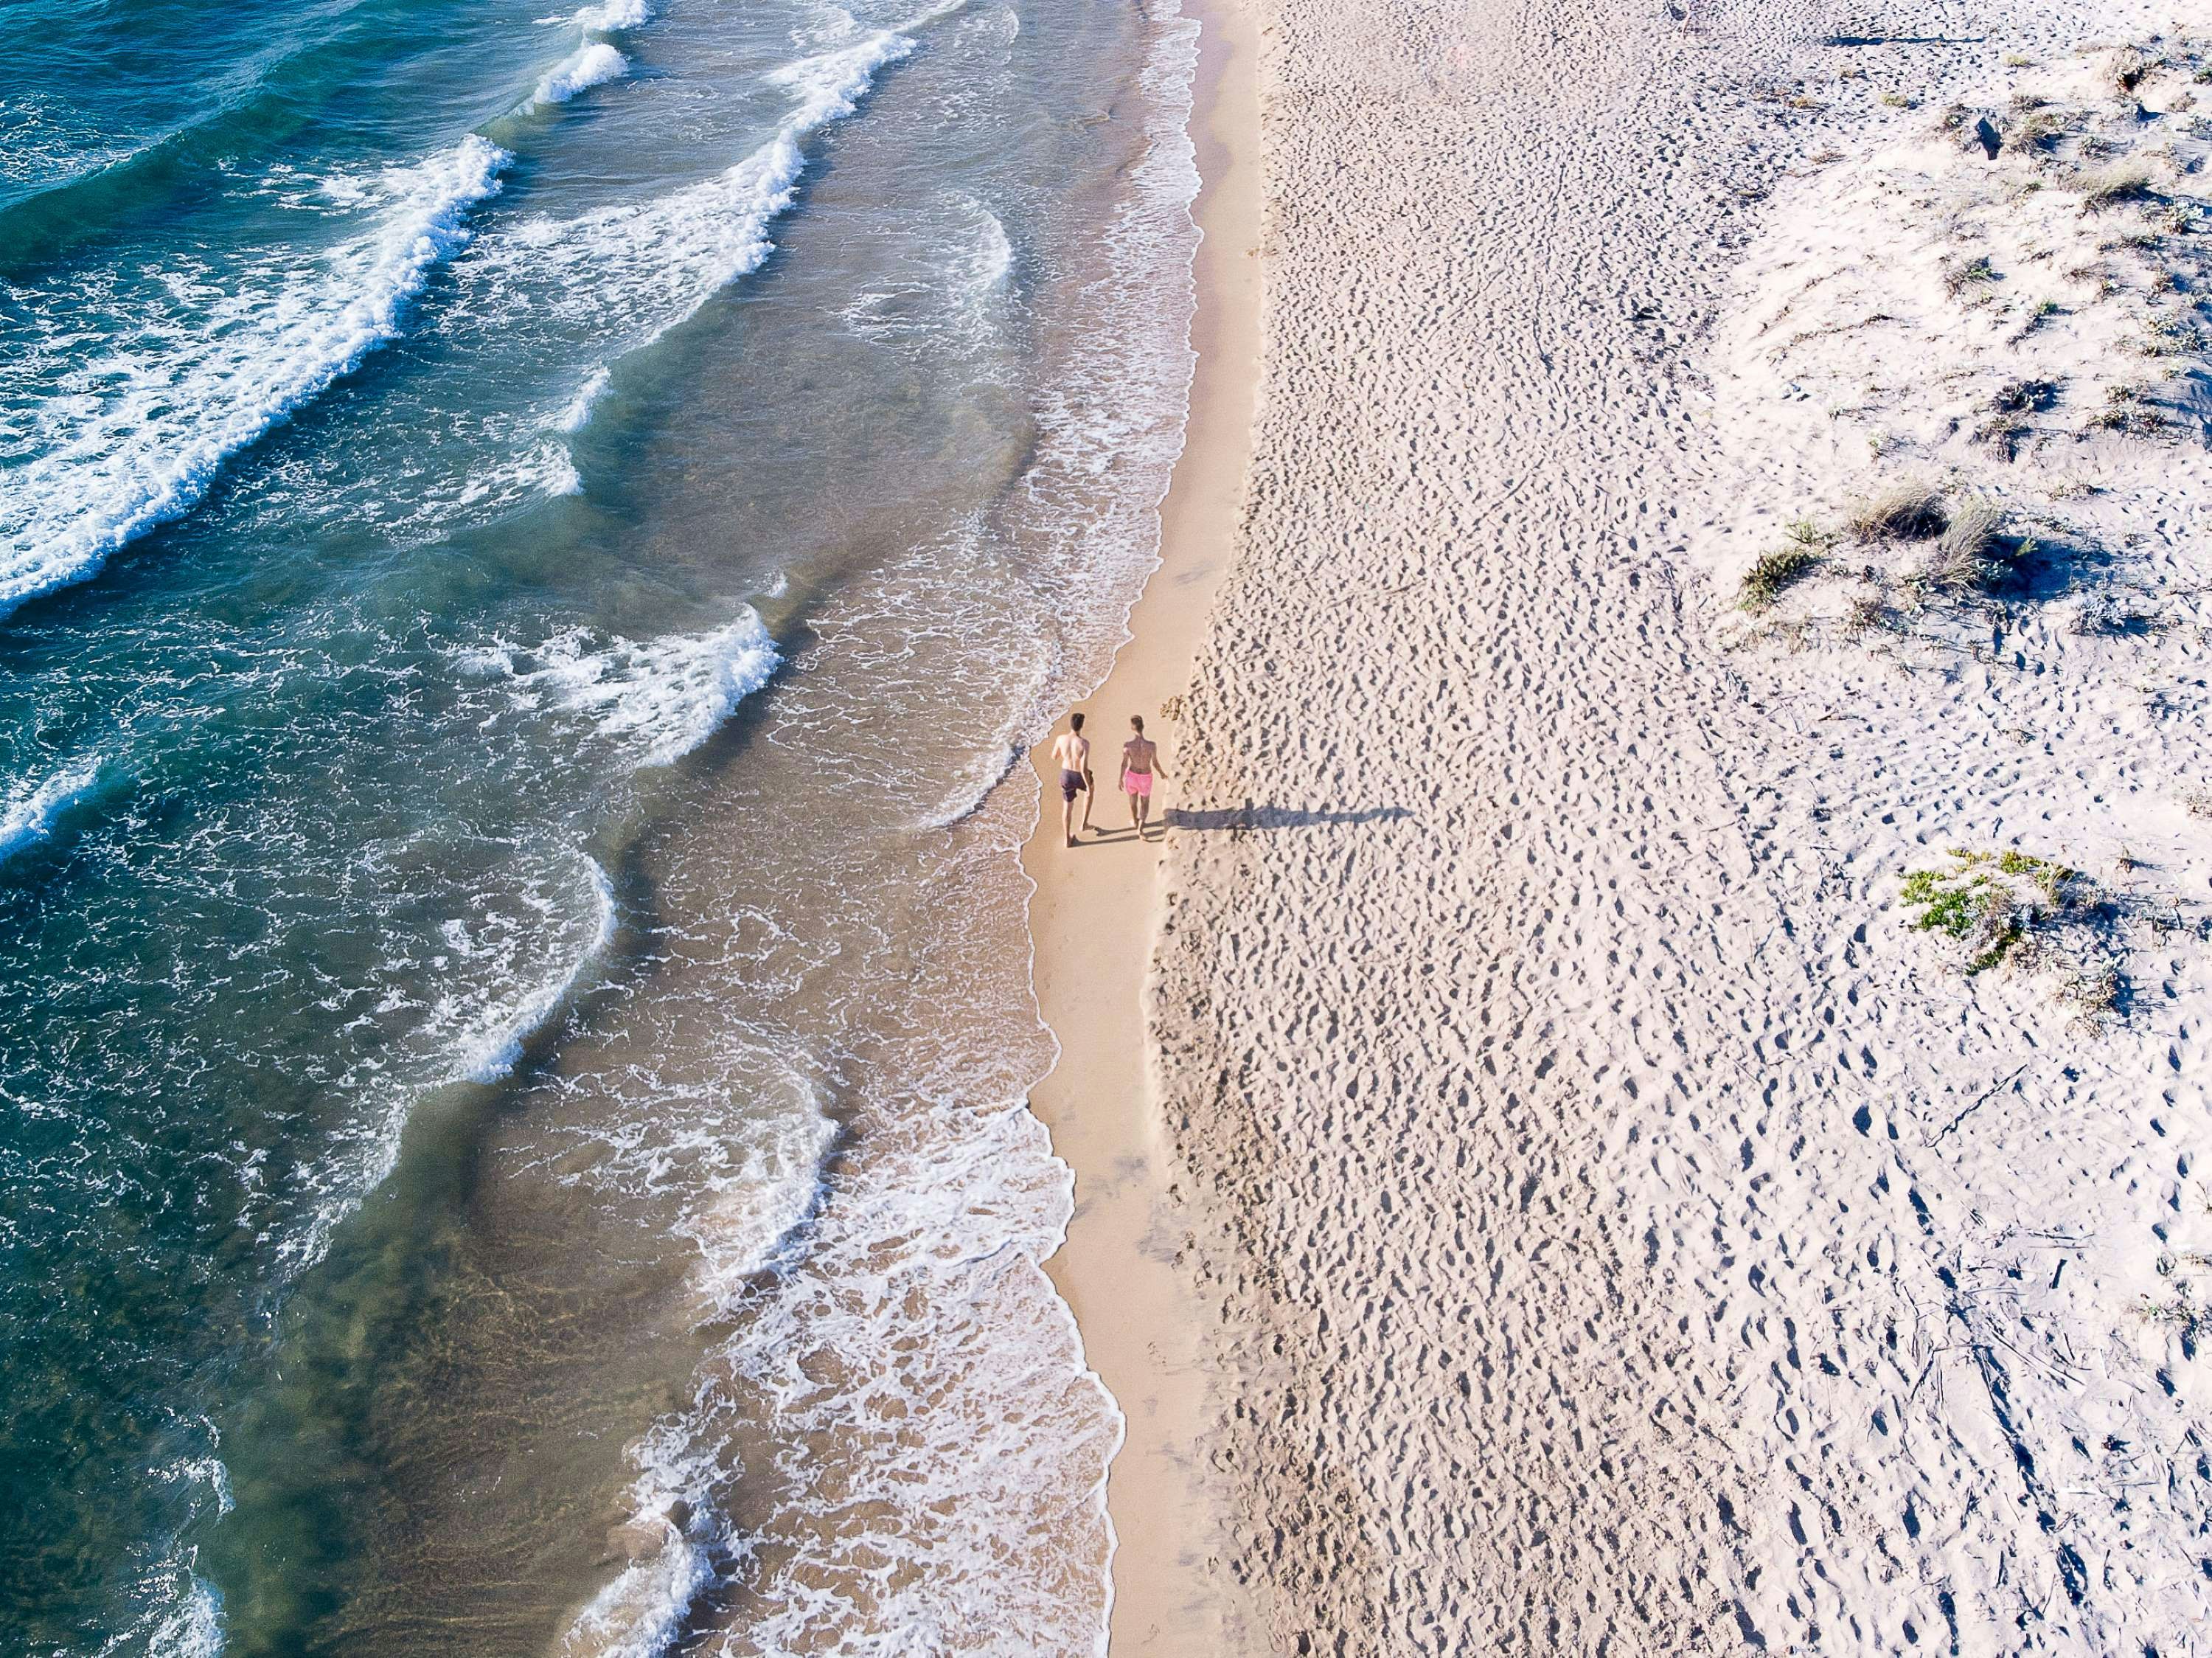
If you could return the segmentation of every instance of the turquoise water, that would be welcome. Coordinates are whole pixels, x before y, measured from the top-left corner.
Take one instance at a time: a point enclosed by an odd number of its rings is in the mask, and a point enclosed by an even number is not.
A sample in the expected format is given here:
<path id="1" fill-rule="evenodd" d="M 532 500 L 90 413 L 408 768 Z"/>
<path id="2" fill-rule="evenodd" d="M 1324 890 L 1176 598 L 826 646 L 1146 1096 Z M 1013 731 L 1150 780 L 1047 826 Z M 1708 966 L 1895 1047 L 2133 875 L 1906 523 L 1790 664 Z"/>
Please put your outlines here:
<path id="1" fill-rule="evenodd" d="M 1015 845 L 1035 799 L 1015 748 L 1101 667 L 1147 560 L 1188 382 L 1190 26 L 1172 13 L 1064 0 L 912 7 L 611 0 L 573 13 L 499 0 L 27 2 L 15 7 L 0 86 L 0 1645 L 32 1653 L 1091 1650 L 1103 1611 L 1099 1472 L 1118 1428 L 1036 1265 L 1065 1223 L 1067 1181 L 1020 1101 L 1051 1055 L 1029 997 Z"/>

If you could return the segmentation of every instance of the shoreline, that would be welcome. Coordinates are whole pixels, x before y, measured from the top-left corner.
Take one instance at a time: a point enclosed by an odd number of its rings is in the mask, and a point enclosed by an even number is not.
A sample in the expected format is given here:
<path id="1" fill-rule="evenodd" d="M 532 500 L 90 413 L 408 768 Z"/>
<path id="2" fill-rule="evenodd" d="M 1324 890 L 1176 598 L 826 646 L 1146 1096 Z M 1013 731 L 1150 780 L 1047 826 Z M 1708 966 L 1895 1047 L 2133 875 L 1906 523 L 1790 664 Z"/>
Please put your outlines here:
<path id="1" fill-rule="evenodd" d="M 1243 1620 L 1218 1564 L 1222 1528 L 1195 1448 L 1208 1419 L 1200 1300 L 1159 1236 L 1174 1177 L 1150 1049 L 1146 992 L 1160 917 L 1169 832 L 1140 848 L 1127 833 L 1126 800 L 1112 789 L 1113 762 L 1130 712 L 1143 712 L 1160 741 L 1166 773 L 1155 808 L 1164 822 L 1180 777 L 1176 728 L 1162 705 L 1185 688 L 1218 593 L 1235 558 L 1260 381 L 1261 324 L 1258 16 L 1251 0 L 1200 0 L 1201 35 L 1191 126 L 1201 185 L 1192 210 L 1203 236 L 1193 266 L 1197 302 L 1190 338 L 1196 357 L 1183 447 L 1161 509 L 1160 559 L 1128 615 L 1127 633 L 1104 680 L 1079 704 L 1090 716 L 1101 795 L 1093 819 L 1121 832 L 1071 850 L 1060 844 L 1058 808 L 1048 787 L 1021 862 L 1035 888 L 1027 911 L 1039 1014 L 1060 1045 L 1058 1062 L 1032 1091 L 1030 1105 L 1075 1177 L 1075 1209 L 1062 1247 L 1044 1265 L 1075 1320 L 1086 1359 L 1124 1414 L 1124 1437 L 1109 1467 L 1106 1507 L 1115 1533 L 1108 1643 L 1117 1653 L 1214 1655 Z M 1052 733 L 1030 756 L 1042 771 Z"/>

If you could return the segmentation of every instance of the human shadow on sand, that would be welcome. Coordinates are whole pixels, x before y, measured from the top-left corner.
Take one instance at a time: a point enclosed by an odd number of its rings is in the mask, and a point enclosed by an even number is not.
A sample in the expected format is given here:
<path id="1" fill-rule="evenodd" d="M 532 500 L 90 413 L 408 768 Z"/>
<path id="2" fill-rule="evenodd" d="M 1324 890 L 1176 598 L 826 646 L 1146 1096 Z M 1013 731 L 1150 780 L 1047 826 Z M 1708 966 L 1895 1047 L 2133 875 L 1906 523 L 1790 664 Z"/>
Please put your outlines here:
<path id="1" fill-rule="evenodd" d="M 1200 810 L 1170 808 L 1164 816 L 1170 828 L 1205 831 L 1258 831 L 1301 828 L 1323 826 L 1392 821 L 1413 815 L 1409 809 L 1400 805 L 1354 810 L 1310 809 L 1247 805 L 1243 807 Z"/>
<path id="2" fill-rule="evenodd" d="M 1838 33 L 1829 35 L 1826 44 L 1838 47 L 1869 47 L 1889 46 L 1933 46 L 1983 44 L 1988 36 L 1897 35 L 1859 35 Z"/>

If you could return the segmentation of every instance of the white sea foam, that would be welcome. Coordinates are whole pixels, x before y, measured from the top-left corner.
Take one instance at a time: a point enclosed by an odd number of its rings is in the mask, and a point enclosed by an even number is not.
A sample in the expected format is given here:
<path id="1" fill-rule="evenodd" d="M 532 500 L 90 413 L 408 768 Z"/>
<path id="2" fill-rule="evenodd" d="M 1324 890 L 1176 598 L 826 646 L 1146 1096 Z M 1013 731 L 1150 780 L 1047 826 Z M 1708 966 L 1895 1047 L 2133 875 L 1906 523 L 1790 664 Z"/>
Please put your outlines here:
<path id="1" fill-rule="evenodd" d="M 610 880 L 595 859 L 568 853 L 550 869 L 526 861 L 468 914 L 448 920 L 434 955 L 395 963 L 395 984 L 387 1011 L 404 1007 L 418 1012 L 405 1051 L 363 1076 L 362 1106 L 352 1129 L 337 1138 L 301 1184 L 318 1196 L 305 1221 L 274 1240 L 279 1267 L 289 1277 L 322 1259 L 337 1229 L 393 1171 L 414 1105 L 428 1092 L 457 1083 L 493 1084 L 509 1074 L 530 1039 L 559 1014 L 614 939 L 618 917 Z M 416 1002 L 413 987 L 424 983 L 437 988 L 428 1002 Z"/>
<path id="2" fill-rule="evenodd" d="M 216 1500 L 216 1515 L 230 1514 L 235 1505 L 227 1466 L 217 1457 L 211 1455 L 186 1458 L 153 1471 L 155 1478 L 166 1484 L 203 1483 Z"/>
<path id="3" fill-rule="evenodd" d="M 562 1634 L 555 1649 L 561 1658 L 659 1658 L 680 1632 L 685 1613 L 715 1575 L 706 1547 L 671 1525 L 662 1546 L 642 1559 L 630 1563 L 587 1604 Z"/>
<path id="4" fill-rule="evenodd" d="M 757 1546 L 797 1551 L 803 1564 L 749 1584 L 744 1639 L 754 1651 L 790 1654 L 825 1649 L 892 1658 L 915 1651 L 957 1650 L 1004 1657 L 1085 1649 L 1097 1608 L 1066 1594 L 1071 1570 L 1098 1557 L 1105 1526 L 1101 1488 L 1073 1515 L 1060 1503 L 1093 1482 L 1120 1436 L 1120 1421 L 1095 1377 L 1084 1371 L 1073 1323 L 1037 1263 L 1056 1248 L 1073 1207 L 1069 1171 L 1050 1154 L 1041 1125 L 1020 1106 L 988 1113 L 962 1101 L 902 1097 L 860 1172 L 849 1169 L 805 1237 L 804 1257 L 747 1299 L 738 1332 L 708 1359 L 708 1373 L 738 1376 L 792 1450 L 774 1466 L 750 1471 L 791 1493 L 762 1531 L 726 1539 L 736 1575 Z M 648 1490 L 672 1483 L 661 1469 L 726 1465 L 728 1427 L 706 1388 L 696 1410 L 664 1422 L 632 1454 Z M 831 1492 L 811 1490 L 812 1447 L 839 1445 Z"/>
<path id="5" fill-rule="evenodd" d="M 526 708 L 554 707 L 589 717 L 599 735 L 620 745 L 634 770 L 670 765 L 705 741 L 745 697 L 765 684 L 781 661 L 775 644 L 757 613 L 749 608 L 727 626 L 702 634 L 674 636 L 643 643 L 570 628 L 529 648 L 498 641 L 455 652 L 456 661 L 472 671 L 504 674 L 519 701 Z"/>
<path id="6" fill-rule="evenodd" d="M 588 423 L 594 405 L 609 387 L 611 378 L 609 370 L 603 367 L 594 370 L 585 381 L 574 398 L 550 423 L 554 430 L 572 434 L 580 430 Z"/>
<path id="7" fill-rule="evenodd" d="M 152 1658 L 219 1658 L 224 1648 L 220 1597 L 210 1584 L 194 1576 L 178 1604 L 155 1623 L 147 1635 L 146 1649 Z"/>
<path id="8" fill-rule="evenodd" d="M 981 753 L 953 777 L 951 786 L 936 806 L 923 814 L 916 826 L 927 830 L 946 829 L 974 814 L 1001 782 L 1018 766 L 1024 750 L 1011 744 Z"/>
<path id="9" fill-rule="evenodd" d="M 614 1149 L 596 1173 L 626 1190 L 651 1191 L 679 1185 L 694 1194 L 675 1230 L 699 1248 L 699 1263 L 691 1277 L 690 1291 L 702 1317 L 726 1315 L 738 1303 L 751 1277 L 775 1263 L 781 1248 L 805 1222 L 822 1197 L 822 1172 L 836 1139 L 836 1128 L 810 1086 L 793 1077 L 795 1099 L 789 1107 L 732 1134 L 726 1108 L 708 1119 L 664 1125 L 648 1143 Z"/>
<path id="10" fill-rule="evenodd" d="M 536 442 L 471 472 L 440 478 L 422 488 L 404 515 L 396 514 L 384 521 L 395 531 L 412 530 L 426 536 L 446 533 L 454 522 L 471 517 L 479 522 L 534 502 L 582 493 L 583 484 L 568 447 L 557 438 L 542 437 Z"/>
<path id="11" fill-rule="evenodd" d="M 992 666 L 1006 694 L 1006 718 L 988 738 L 976 746 L 969 760 L 949 774 L 945 791 L 920 814 L 916 827 L 925 830 L 943 830 L 967 820 L 983 806 L 1000 783 L 1020 765 L 1028 743 L 1030 711 L 1050 692 L 1055 666 L 1054 649 L 1045 639 L 1033 635 Z"/>
<path id="12" fill-rule="evenodd" d="M 571 220 L 535 219 L 518 226 L 512 241 L 486 253 L 543 280 L 549 271 L 558 271 L 578 317 L 604 327 L 611 312 L 629 320 L 625 350 L 648 345 L 693 315 L 719 290 L 759 268 L 774 249 L 768 229 L 791 204 L 805 164 L 803 142 L 823 128 L 854 113 L 882 70 L 917 49 L 912 31 L 958 10 L 965 0 L 949 0 L 896 29 L 879 29 L 854 42 L 799 59 L 769 73 L 769 83 L 797 94 L 797 101 L 767 141 L 720 174 L 646 203 L 614 206 Z"/>
<path id="13" fill-rule="evenodd" d="M 582 479 L 571 457 L 564 451 L 547 460 L 547 491 L 550 496 L 562 497 L 581 495 L 583 491 Z"/>
<path id="14" fill-rule="evenodd" d="M 543 107 L 563 104 L 581 92 L 619 77 L 627 72 L 629 62 L 622 52 L 605 42 L 592 41 L 584 45 L 539 81 L 530 101 L 532 107 Z"/>
<path id="15" fill-rule="evenodd" d="M 568 21 L 586 33 L 616 33 L 643 27 L 653 15 L 648 0 L 601 0 L 600 3 L 587 6 L 573 14 Z"/>
<path id="16" fill-rule="evenodd" d="M 745 1539 L 763 1565 L 744 1584 L 744 1643 L 762 1653 L 835 1649 L 858 1658 L 944 1649 L 994 1655 L 1105 1650 L 1108 1588 L 1097 1575 L 1112 1546 L 1103 1472 L 1122 1433 L 1120 1412 L 1082 1361 L 1079 1335 L 1039 1265 L 1058 1244 L 1073 1203 L 1069 1179 L 1036 1118 L 1018 1106 L 994 1116 L 975 1108 L 992 1088 L 969 1057 L 923 1095 L 869 1113 L 794 1265 L 763 1286 L 703 1375 L 738 1376 L 741 1408 L 720 1417 L 711 1382 L 684 1422 L 695 1443 L 727 1445 L 744 1421 L 770 1420 L 786 1452 L 770 1471 L 748 1469 L 757 1498 L 783 1481 L 789 1493 Z M 1017 722 L 1020 735 L 1107 663 L 1122 625 L 1121 605 L 1132 599 L 1157 554 L 1159 503 L 1180 446 L 1193 358 L 1188 342 L 1196 170 L 1188 131 L 1198 26 L 1170 11 L 1155 17 L 1146 152 L 1106 235 L 1107 272 L 1089 290 L 1099 302 L 1043 402 L 1041 443 L 1019 490 L 1042 601 L 1097 620 L 1061 641 Z M 955 859 L 989 835 L 927 841 Z M 978 850 L 1015 881 L 1010 851 Z M 943 805 L 957 814 L 974 798 L 962 786 Z M 771 1570 L 771 1551 L 799 1564 Z"/>
<path id="17" fill-rule="evenodd" d="M 219 1658 L 224 1648 L 221 1598 L 216 1589 L 191 1570 L 195 1551 L 173 1537 L 161 1552 L 163 1557 L 141 1570 L 137 1587 L 137 1613 L 92 1652 L 92 1658 Z M 204 1454 L 188 1454 L 148 1470 L 149 1478 L 162 1484 L 189 1487 L 188 1506 L 196 1515 L 216 1520 L 234 1511 L 234 1503 L 228 1470 L 216 1452 L 221 1438 L 212 1422 L 200 1418 L 208 1444 Z"/>
<path id="18" fill-rule="evenodd" d="M 626 1495 L 632 1517 L 621 1530 L 631 1557 L 628 1564 L 574 1615 L 554 1647 L 555 1658 L 657 1658 L 673 1643 L 692 1605 L 717 1575 L 707 1543 L 726 1535 L 726 1527 L 714 1508 L 711 1493 L 718 1470 L 678 1422 L 665 1418 L 628 1448 L 638 1475 Z"/>
<path id="19" fill-rule="evenodd" d="M 1004 223 L 985 203 L 965 192 L 946 192 L 930 205 L 927 219 L 915 216 L 921 234 L 889 243 L 871 271 L 871 284 L 856 290 L 840 314 L 846 326 L 863 337 L 924 359 L 951 346 L 967 350 L 975 363 L 971 371 L 995 380 L 1012 375 L 1018 366 L 1004 354 L 1006 300 L 1014 266 L 1014 249 Z"/>
<path id="20" fill-rule="evenodd" d="M 811 0 L 805 20 L 792 29 L 790 37 L 795 46 L 805 50 L 817 50 L 848 40 L 861 32 L 860 23 L 850 10 L 831 0 Z"/>
<path id="21" fill-rule="evenodd" d="M 977 216 L 976 235 L 964 262 L 965 289 L 970 299 L 978 299 L 1005 289 L 1013 265 L 1013 249 L 1002 221 L 988 207 L 971 198 L 968 204 Z"/>
<path id="22" fill-rule="evenodd" d="M 738 1305 L 755 1276 L 772 1266 L 814 1210 L 836 1130 L 810 1084 L 793 1074 L 786 1109 L 732 1119 L 726 1097 L 658 1092 L 654 1113 L 621 1125 L 586 1173 L 565 1177 L 570 1183 L 588 1180 L 627 1204 L 646 1194 L 679 1191 L 687 1197 L 678 1230 L 700 1250 L 690 1288 L 700 1317 L 716 1318 Z M 741 1562 L 748 1545 L 732 1533 L 714 1498 L 724 1472 L 714 1440 L 684 1414 L 659 1419 L 627 1448 L 636 1476 L 626 1496 L 632 1518 L 618 1532 L 630 1562 L 572 1618 L 556 1647 L 559 1658 L 658 1658 L 678 1637 L 689 1608 L 725 1567 Z"/>
<path id="23" fill-rule="evenodd" d="M 602 867 L 589 860 L 592 887 L 597 913 L 596 927 L 587 944 L 561 972 L 527 991 L 514 1005 L 493 1011 L 465 1029 L 459 1038 L 453 1079 L 483 1084 L 494 1083 L 507 1075 L 520 1057 L 526 1044 L 566 1003 L 587 969 L 604 952 L 615 936 L 617 917 L 611 886 Z"/>
<path id="24" fill-rule="evenodd" d="M 505 503 L 533 497 L 550 498 L 581 494 L 584 485 L 568 448 L 559 442 L 548 439 L 471 484 L 460 498 L 463 506 L 474 506 L 488 498 Z"/>
<path id="25" fill-rule="evenodd" d="M 406 309 L 435 267 L 469 241 L 468 208 L 496 192 L 507 154 L 473 134 L 450 150 L 382 176 L 380 192 L 390 203 L 376 227 L 268 292 L 226 296 L 217 301 L 199 338 L 138 363 L 117 361 L 121 387 L 77 399 L 60 413 L 64 440 L 7 475 L 0 497 L 0 615 L 28 599 L 90 576 L 117 547 L 195 506 L 227 460 L 314 398 L 400 331 Z"/>
<path id="26" fill-rule="evenodd" d="M 838 1161 L 826 1202 L 808 1155 L 816 1112 L 753 1100 L 744 1112 L 669 1098 L 658 1077 L 635 1137 L 594 1165 L 613 1202 L 684 1198 L 680 1230 L 700 1247 L 699 1287 L 729 1314 L 729 1335 L 703 1362 L 693 1400 L 632 1447 L 634 1536 L 649 1545 L 579 1612 L 562 1643 L 564 1658 L 651 1658 L 678 1638 L 707 1568 L 742 1588 L 741 1644 L 764 1654 L 835 1650 L 859 1658 L 949 1649 L 996 1657 L 1103 1649 L 1106 1591 L 1098 1573 L 1111 1545 L 1102 1472 L 1121 1433 L 1118 1411 L 1083 1364 L 1079 1337 L 1040 1265 L 1058 1244 L 1073 1205 L 1070 1175 L 1018 1095 L 1042 1068 L 1016 1058 L 1003 1078 L 964 1047 L 935 1076 L 862 1076 L 861 1130 Z M 1187 131 L 1196 24 L 1169 14 L 1146 72 L 1153 113 L 1131 198 L 1104 233 L 1108 257 L 1081 343 L 1054 370 L 1037 458 L 1017 493 L 1046 604 L 1080 593 L 1098 622 L 1042 659 L 1034 686 L 1017 689 L 1013 741 L 978 742 L 978 774 L 951 777 L 939 816 L 986 810 L 972 833 L 922 838 L 919 853 L 955 882 L 1018 881 L 988 778 L 1068 680 L 1102 668 L 1121 619 L 1098 587 L 1127 601 L 1156 551 L 1159 498 L 1177 451 L 1191 361 L 1188 342 L 1195 174 Z M 734 174 L 622 217 L 546 229 L 547 237 L 631 267 L 659 244 L 678 251 L 666 302 L 698 294 L 745 235 L 764 249 L 767 216 L 746 217 L 767 198 L 781 134 Z M 728 972 L 750 984 L 803 978 L 819 960 L 767 916 L 734 927 Z M 802 117 L 832 79 L 828 55 L 792 77 Z M 733 1533 L 713 1501 L 736 1478 L 747 1482 L 749 1526 Z M 932 259 L 937 295 L 967 292 L 957 259 Z M 1011 279 L 980 225 L 981 290 Z M 542 670 L 526 651 L 486 666 L 517 679 Z M 990 1052 L 1023 1052 L 1018 1027 Z M 971 858 L 995 858 L 996 877 L 979 877 Z"/>
<path id="27" fill-rule="evenodd" d="M 11 789 L 0 808 L 0 862 L 49 836 L 61 814 L 94 789 L 101 775 L 102 763 L 99 755 L 81 757 L 36 783 Z"/>
<path id="28" fill-rule="evenodd" d="M 641 1192 L 680 1188 L 690 1195 L 678 1229 L 700 1249 L 690 1287 L 701 1317 L 717 1317 L 737 1307 L 758 1274 L 774 1266 L 817 1205 L 836 1130 L 810 1085 L 794 1075 L 789 1110 L 732 1120 L 726 1100 L 699 1100 L 696 1116 L 677 1110 L 678 1122 L 636 1123 L 629 1143 L 610 1146 L 588 1176 L 628 1202 Z M 697 1416 L 686 1412 L 662 1417 L 627 1448 L 636 1476 L 626 1496 L 632 1518 L 620 1530 L 634 1558 L 572 1618 L 555 1648 L 559 1658 L 657 1658 L 671 1648 L 697 1597 L 724 1572 L 742 1570 L 752 1543 L 732 1531 L 714 1499 L 727 1472 L 721 1446 Z M 662 1107 L 682 1103 L 662 1096 Z"/>

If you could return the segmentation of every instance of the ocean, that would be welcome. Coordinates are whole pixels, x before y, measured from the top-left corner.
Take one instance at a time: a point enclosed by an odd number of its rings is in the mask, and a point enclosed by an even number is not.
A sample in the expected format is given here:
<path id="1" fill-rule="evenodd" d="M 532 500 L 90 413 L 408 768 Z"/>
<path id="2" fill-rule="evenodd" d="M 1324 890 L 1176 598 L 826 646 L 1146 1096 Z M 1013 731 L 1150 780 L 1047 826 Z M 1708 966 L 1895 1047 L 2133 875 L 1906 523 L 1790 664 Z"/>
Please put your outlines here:
<path id="1" fill-rule="evenodd" d="M 0 1649 L 34 1655 L 1053 1654 L 1102 1649 L 1111 1546 L 1103 1478 L 1121 1423 L 1041 1267 L 1070 1215 L 1070 1179 L 1025 1100 L 1055 1053 L 1031 996 L 1019 848 L 1038 799 L 1021 749 L 1102 674 L 1155 550 L 1190 385 L 1193 21 L 1170 0 L 978 0 L 845 7 L 817 0 L 613 0 L 550 15 L 544 0 L 17 0 L 0 65 Z"/>

